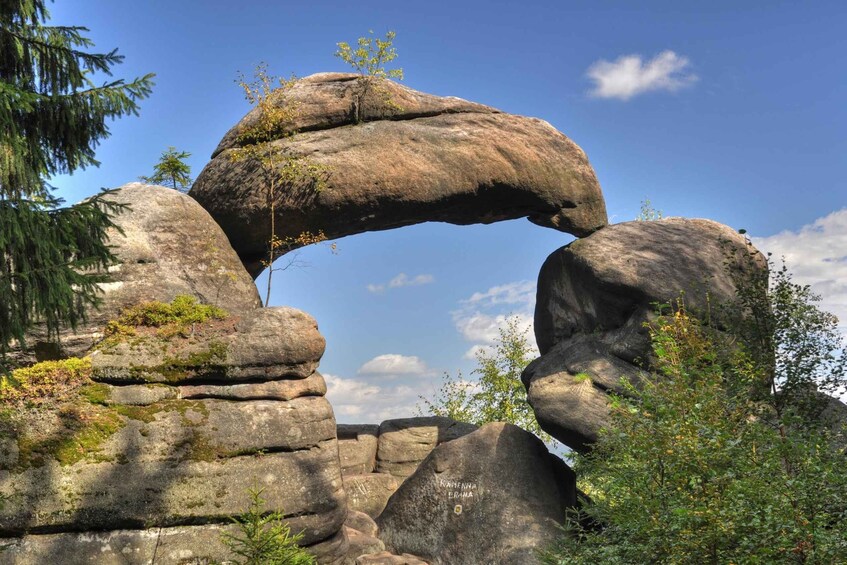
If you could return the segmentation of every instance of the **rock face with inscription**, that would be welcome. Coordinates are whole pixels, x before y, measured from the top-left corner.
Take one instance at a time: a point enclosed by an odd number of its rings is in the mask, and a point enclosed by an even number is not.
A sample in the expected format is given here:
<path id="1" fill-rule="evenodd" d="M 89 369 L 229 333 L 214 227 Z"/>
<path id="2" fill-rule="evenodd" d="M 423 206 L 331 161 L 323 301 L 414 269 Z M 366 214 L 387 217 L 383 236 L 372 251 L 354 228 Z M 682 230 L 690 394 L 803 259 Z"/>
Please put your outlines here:
<path id="1" fill-rule="evenodd" d="M 477 430 L 476 426 L 459 422 L 443 417 L 416 417 L 387 420 L 378 425 L 338 425 L 339 452 L 349 509 L 364 512 L 375 519 L 382 512 L 389 499 L 406 478 L 412 474 L 435 447 Z"/>
<path id="2" fill-rule="evenodd" d="M 552 455 L 538 438 L 511 424 L 491 423 L 472 433 L 436 447 L 415 472 L 400 487 L 377 520 L 381 538 L 390 551 L 415 555 L 434 565 L 476 564 L 525 565 L 537 562 L 536 549 L 552 542 L 560 532 L 556 525 L 564 522 L 566 509 L 576 505 L 575 475 L 562 460 Z"/>
<path id="3" fill-rule="evenodd" d="M 319 191 L 297 186 L 285 191 L 276 204 L 278 237 L 296 237 L 303 232 L 323 233 L 330 239 L 369 231 L 390 229 L 431 220 L 464 225 L 527 217 L 536 224 L 583 236 L 607 224 L 605 204 L 597 178 L 584 152 L 576 144 L 543 120 L 507 114 L 483 105 L 452 97 L 441 97 L 419 92 L 385 79 L 363 95 L 358 74 L 322 73 L 299 79 L 278 101 L 296 108 L 297 115 L 271 143 L 281 152 L 297 158 L 306 158 L 328 170 L 327 186 Z M 252 110 L 226 134 L 189 192 L 218 221 L 251 274 L 261 273 L 270 224 L 261 171 L 253 162 L 232 160 L 233 151 L 240 147 L 239 133 L 259 119 L 259 109 Z"/>
<path id="4" fill-rule="evenodd" d="M 656 304 L 670 303 L 684 294 L 686 306 L 692 312 L 704 312 L 711 305 L 730 303 L 735 297 L 736 277 L 759 276 L 765 267 L 764 259 L 745 238 L 729 227 L 709 220 L 669 218 L 656 221 L 629 222 L 608 226 L 551 254 L 542 267 L 539 275 L 534 327 L 541 356 L 525 369 L 522 378 L 528 392 L 528 399 L 543 429 L 573 449 L 584 452 L 596 440 L 599 429 L 607 424 L 609 392 L 622 393 L 621 381 L 624 377 L 636 385 L 648 375 L 641 367 L 649 367 L 651 344 L 644 324 L 655 317 Z M 714 320 L 718 310 L 712 307 L 711 314 Z"/>

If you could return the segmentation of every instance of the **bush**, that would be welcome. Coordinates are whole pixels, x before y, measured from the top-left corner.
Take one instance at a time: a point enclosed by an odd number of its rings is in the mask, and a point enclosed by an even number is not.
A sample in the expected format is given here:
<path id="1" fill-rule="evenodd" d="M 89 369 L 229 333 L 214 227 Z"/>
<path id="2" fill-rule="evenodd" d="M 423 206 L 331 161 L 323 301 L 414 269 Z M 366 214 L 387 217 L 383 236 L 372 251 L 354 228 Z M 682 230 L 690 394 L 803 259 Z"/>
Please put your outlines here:
<path id="1" fill-rule="evenodd" d="M 847 471 L 844 448 L 827 422 L 816 419 L 797 395 L 759 395 L 763 383 L 784 382 L 778 364 L 760 362 L 735 336 L 703 326 L 680 305 L 669 315 L 663 316 L 649 327 L 656 359 L 656 379 L 638 389 L 628 385 L 627 396 L 614 398 L 610 428 L 603 430 L 592 452 L 575 458 L 575 472 L 594 501 L 572 514 L 557 545 L 543 556 L 546 564 L 612 563 L 847 563 Z M 803 287 L 791 287 L 790 282 L 779 286 L 783 294 L 770 311 L 779 320 L 783 306 L 790 304 L 795 316 L 804 315 L 820 321 L 831 319 L 815 309 Z M 796 350 L 789 334 L 775 331 L 777 352 Z M 828 353 L 817 360 L 827 366 L 830 360 Z"/>

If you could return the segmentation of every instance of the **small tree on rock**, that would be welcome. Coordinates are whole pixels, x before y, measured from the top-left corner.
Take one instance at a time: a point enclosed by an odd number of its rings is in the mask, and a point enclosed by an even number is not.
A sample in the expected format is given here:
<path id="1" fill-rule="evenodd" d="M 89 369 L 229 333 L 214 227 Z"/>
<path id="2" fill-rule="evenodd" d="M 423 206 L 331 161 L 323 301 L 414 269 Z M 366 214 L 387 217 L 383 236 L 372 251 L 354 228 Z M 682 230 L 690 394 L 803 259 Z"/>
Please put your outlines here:
<path id="1" fill-rule="evenodd" d="M 275 144 L 276 140 L 296 135 L 295 122 L 297 107 L 288 95 L 296 79 L 275 78 L 267 74 L 267 65 L 261 64 L 256 68 L 253 81 L 240 74 L 236 81 L 243 90 L 246 98 L 258 111 L 254 119 L 243 126 L 237 134 L 237 148 L 233 149 L 230 155 L 233 160 L 249 160 L 256 163 L 263 179 L 264 196 L 269 213 L 269 231 L 267 243 L 267 258 L 261 262 L 268 270 L 268 276 L 265 305 L 269 303 L 273 277 L 275 260 L 289 250 L 298 246 L 317 243 L 326 239 L 322 232 L 315 234 L 305 232 L 294 238 L 281 238 L 277 235 L 276 222 L 277 201 L 285 194 L 297 193 L 315 195 L 326 187 L 329 176 L 327 167 L 295 154 Z"/>
<path id="2" fill-rule="evenodd" d="M 396 108 L 396 104 L 392 102 L 386 91 L 377 85 L 378 81 L 385 79 L 403 80 L 403 68 L 386 69 L 386 65 L 394 60 L 397 56 L 396 49 L 392 46 L 397 33 L 388 30 L 384 40 L 373 36 L 373 31 L 369 31 L 370 37 L 360 37 L 357 41 L 357 48 L 355 49 L 345 42 L 339 42 L 335 56 L 341 59 L 359 73 L 358 86 L 358 91 L 355 95 L 354 106 L 354 115 L 357 123 L 362 121 L 362 106 L 369 92 L 373 91 L 382 94 L 386 103 Z"/>
<path id="3" fill-rule="evenodd" d="M 192 181 L 190 175 L 191 171 L 190 166 L 183 160 L 190 157 L 191 153 L 184 151 L 178 151 L 175 147 L 171 146 L 163 152 L 158 163 L 154 167 L 154 173 L 149 177 L 143 176 L 139 178 L 145 182 L 169 187 L 186 193 Z"/>

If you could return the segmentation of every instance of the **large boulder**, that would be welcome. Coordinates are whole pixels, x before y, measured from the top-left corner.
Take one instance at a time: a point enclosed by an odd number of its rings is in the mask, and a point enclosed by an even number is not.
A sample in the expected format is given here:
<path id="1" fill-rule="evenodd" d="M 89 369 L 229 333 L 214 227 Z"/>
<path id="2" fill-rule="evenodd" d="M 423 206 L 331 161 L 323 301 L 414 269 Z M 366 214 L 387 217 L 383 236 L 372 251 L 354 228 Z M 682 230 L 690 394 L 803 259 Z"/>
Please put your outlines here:
<path id="1" fill-rule="evenodd" d="M 380 528 L 380 537 L 391 552 L 413 554 L 434 565 L 467 565 L 487 563 L 525 565 L 538 562 L 536 551 L 552 543 L 560 533 L 558 525 L 564 522 L 566 509 L 576 505 L 575 475 L 563 462 L 550 453 L 538 438 L 511 424 L 491 423 L 468 435 L 436 447 L 414 474 L 407 479 L 394 495 L 377 521 Z"/>
<path id="2" fill-rule="evenodd" d="M 99 285 L 102 291 L 100 307 L 87 310 L 87 321 L 78 326 L 75 332 L 68 327 L 60 333 L 61 351 L 57 351 L 47 338 L 44 328 L 36 327 L 27 337 L 27 351 L 13 351 L 11 357 L 15 362 L 23 364 L 35 361 L 37 357 L 51 358 L 80 355 L 103 336 L 102 331 L 107 321 L 117 318 L 122 309 L 146 301 L 170 302 L 176 295 L 185 294 L 195 296 L 202 302 L 217 305 L 234 315 L 245 313 L 261 305 L 255 285 L 231 247 L 226 235 L 205 210 L 190 197 L 173 189 L 134 182 L 123 186 L 107 199 L 125 204 L 129 207 L 113 219 L 120 229 L 109 229 L 108 240 L 118 261 L 109 271 L 111 282 Z"/>
<path id="3" fill-rule="evenodd" d="M 54 555 L 80 556 L 79 564 L 95 554 L 101 563 L 183 563 L 188 558 L 222 561 L 228 556 L 218 537 L 234 517 L 249 508 L 251 489 L 260 489 L 266 510 L 283 511 L 293 531 L 305 533 L 302 540 L 323 564 L 343 564 L 350 546 L 343 525 L 348 509 L 340 467 L 334 413 L 324 395 L 327 385 L 315 370 L 326 345 L 313 318 L 293 308 L 261 308 L 228 319 L 197 322 L 189 332 L 172 334 L 139 325 L 124 334 L 116 334 L 97 345 L 86 360 L 91 372 L 84 380 L 28 406 L 3 397 L 0 406 L 13 414 L 0 423 L 0 547 L 11 544 L 2 555 L 22 564 L 55 562 Z"/>
<path id="4" fill-rule="evenodd" d="M 303 232 L 323 233 L 330 239 L 370 231 L 394 228 L 431 220 L 463 225 L 527 217 L 534 223 L 582 236 L 607 224 L 605 205 L 597 179 L 582 149 L 543 120 L 507 114 L 487 106 L 452 97 L 439 97 L 419 92 L 390 81 L 378 81 L 363 97 L 358 74 L 321 73 L 299 80 L 278 100 L 296 109 L 296 115 L 272 143 L 281 152 L 327 167 L 328 187 L 316 192 L 301 187 L 282 191 L 276 203 L 277 236 L 295 238 Z M 250 273 L 255 276 L 263 269 L 261 262 L 266 256 L 271 220 L 261 170 L 250 160 L 233 160 L 233 151 L 239 147 L 239 134 L 259 119 L 259 109 L 254 109 L 225 135 L 190 192 L 221 225 Z"/>
<path id="5" fill-rule="evenodd" d="M 655 318 L 657 304 L 668 304 L 682 296 L 689 311 L 702 314 L 710 310 L 713 321 L 719 320 L 721 310 L 716 305 L 731 303 L 736 297 L 736 281 L 763 274 L 765 260 L 745 238 L 727 226 L 709 220 L 669 218 L 657 221 L 633 222 L 612 225 L 553 252 L 544 263 L 539 275 L 535 316 L 535 335 L 542 356 L 525 369 L 522 378 L 528 391 L 528 398 L 543 429 L 573 449 L 584 451 L 596 440 L 598 431 L 608 422 L 608 392 L 622 392 L 621 382 L 624 378 L 636 386 L 647 374 L 651 353 L 650 339 L 645 323 Z"/>

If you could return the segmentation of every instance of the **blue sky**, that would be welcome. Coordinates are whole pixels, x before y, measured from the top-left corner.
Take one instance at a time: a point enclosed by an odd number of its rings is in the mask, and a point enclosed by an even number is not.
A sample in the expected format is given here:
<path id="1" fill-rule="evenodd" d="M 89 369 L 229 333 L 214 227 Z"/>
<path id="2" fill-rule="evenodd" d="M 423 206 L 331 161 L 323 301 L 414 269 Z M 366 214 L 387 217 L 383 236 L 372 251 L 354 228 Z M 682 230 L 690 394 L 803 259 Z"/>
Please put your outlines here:
<path id="1" fill-rule="evenodd" d="M 519 114 L 544 118 L 586 150 L 602 185 L 611 222 L 633 220 L 646 197 L 666 215 L 710 218 L 750 232 L 760 246 L 786 256 L 797 277 L 825 295 L 825 305 L 847 320 L 847 39 L 847 11 L 842 2 L 541 2 L 466 1 L 388 2 L 270 2 L 66 0 L 52 5 L 53 23 L 87 25 L 99 51 L 117 47 L 127 60 L 114 73 L 125 79 L 155 71 L 157 85 L 137 116 L 112 123 L 112 134 L 97 151 L 103 166 L 52 180 L 67 201 L 76 201 L 102 187 L 118 186 L 149 173 L 161 152 L 171 145 L 193 153 L 189 161 L 196 177 L 224 133 L 249 109 L 234 81 L 238 70 L 248 73 L 263 60 L 276 75 L 346 70 L 333 55 L 337 41 L 352 41 L 370 31 L 397 31 L 396 47 L 409 87 L 440 95 L 455 95 Z M 519 220 L 488 226 L 459 227 L 433 223 L 341 239 L 337 256 L 322 247 L 304 250 L 299 258 L 311 265 L 276 276 L 272 304 L 294 305 L 315 316 L 329 344 L 322 365 L 339 422 L 372 421 L 409 414 L 419 394 L 431 394 L 444 371 L 472 370 L 472 348 L 489 343 L 501 318 L 511 311 L 530 321 L 538 270 L 548 254 L 572 238 Z"/>

